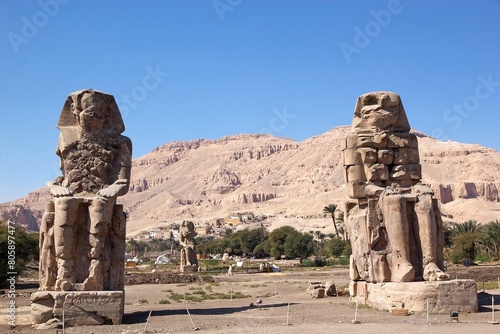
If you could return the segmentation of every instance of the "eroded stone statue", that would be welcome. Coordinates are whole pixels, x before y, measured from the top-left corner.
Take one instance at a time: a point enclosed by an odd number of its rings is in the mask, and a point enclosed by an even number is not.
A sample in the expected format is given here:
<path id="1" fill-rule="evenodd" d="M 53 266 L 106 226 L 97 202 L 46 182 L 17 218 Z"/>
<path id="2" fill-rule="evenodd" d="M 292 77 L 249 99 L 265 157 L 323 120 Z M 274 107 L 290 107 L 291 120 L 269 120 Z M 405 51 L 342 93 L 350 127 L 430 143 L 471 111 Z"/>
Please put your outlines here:
<path id="1" fill-rule="evenodd" d="M 47 188 L 53 197 L 44 214 L 40 230 L 40 246 L 41 250 L 40 269 L 40 291 L 122 291 L 124 287 L 125 217 L 122 206 L 115 203 L 118 197 L 128 192 L 130 178 L 132 145 L 129 138 L 121 135 L 124 130 L 124 125 L 117 105 L 112 95 L 90 89 L 75 92 L 69 95 L 62 110 L 57 126 L 60 131 L 60 135 L 56 153 L 60 157 L 62 176 L 47 183 Z M 57 295 L 53 294 L 51 298 L 58 299 Z"/>
<path id="2" fill-rule="evenodd" d="M 197 234 L 194 227 L 194 223 L 190 221 L 183 221 L 180 231 L 179 236 L 179 240 L 182 247 L 181 254 L 180 272 L 194 271 L 198 271 L 198 264 L 196 252 L 196 243 L 195 238 Z"/>
<path id="3" fill-rule="evenodd" d="M 433 281 L 444 280 L 448 278 L 443 269 L 443 256 L 444 238 L 441 217 L 437 202 L 430 187 L 421 182 L 421 167 L 419 160 L 418 144 L 416 135 L 409 132 L 410 126 L 399 95 L 391 92 L 372 92 L 360 96 L 356 104 L 352 126 L 353 132 L 345 140 L 343 151 L 346 183 L 351 200 L 346 204 L 346 225 L 350 238 L 353 253 L 351 257 L 351 280 L 376 283 L 383 282 L 409 282 L 419 280 Z"/>

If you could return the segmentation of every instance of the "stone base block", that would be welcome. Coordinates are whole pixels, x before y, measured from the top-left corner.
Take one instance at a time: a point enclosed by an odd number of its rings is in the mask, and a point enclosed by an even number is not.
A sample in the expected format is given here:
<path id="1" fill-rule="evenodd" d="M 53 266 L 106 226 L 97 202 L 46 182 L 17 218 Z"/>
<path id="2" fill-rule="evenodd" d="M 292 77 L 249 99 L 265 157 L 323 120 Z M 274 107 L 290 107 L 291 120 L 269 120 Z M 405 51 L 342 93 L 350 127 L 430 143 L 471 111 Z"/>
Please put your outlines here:
<path id="1" fill-rule="evenodd" d="M 196 265 L 181 265 L 180 268 L 180 272 L 183 273 L 190 273 L 197 272 L 198 270 L 198 266 Z"/>
<path id="2" fill-rule="evenodd" d="M 457 280 L 429 282 L 428 281 L 420 282 L 394 283 L 396 282 L 378 283 L 370 283 L 358 281 L 357 282 L 351 281 L 349 288 L 350 296 L 350 300 L 371 306 L 376 309 L 392 311 L 397 310 L 406 310 L 409 312 L 426 312 L 428 300 L 429 314 L 449 314 L 451 310 L 470 313 L 478 311 L 478 304 L 476 284 L 474 280 L 463 280 Z"/>
<path id="3" fill-rule="evenodd" d="M 57 322 L 62 322 L 64 309 L 64 322 L 66 327 L 112 324 L 121 324 L 122 318 L 124 311 L 124 291 L 37 291 L 31 295 L 31 305 L 32 323 L 34 327 L 39 329 L 50 328 L 55 328 Z"/>

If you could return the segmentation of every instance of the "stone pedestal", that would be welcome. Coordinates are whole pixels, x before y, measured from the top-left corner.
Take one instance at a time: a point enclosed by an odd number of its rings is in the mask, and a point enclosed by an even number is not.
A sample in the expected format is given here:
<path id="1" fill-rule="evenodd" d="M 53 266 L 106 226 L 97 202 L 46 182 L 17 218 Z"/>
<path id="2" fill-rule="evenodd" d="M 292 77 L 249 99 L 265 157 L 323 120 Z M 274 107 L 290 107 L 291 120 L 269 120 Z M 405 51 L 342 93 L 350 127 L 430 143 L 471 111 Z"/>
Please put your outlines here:
<path id="1" fill-rule="evenodd" d="M 180 265 L 180 272 L 183 273 L 194 273 L 198 271 L 198 266 L 196 265 Z"/>
<path id="2" fill-rule="evenodd" d="M 62 322 L 64 309 L 64 322 L 66 327 L 112 324 L 121 324 L 124 308 L 124 291 L 39 291 L 32 294 L 31 301 L 32 324 L 36 329 L 54 328 L 57 322 Z"/>
<path id="3" fill-rule="evenodd" d="M 478 304 L 476 284 L 474 280 L 463 280 L 410 282 L 400 283 L 391 282 L 383 283 L 369 283 L 361 281 L 351 281 L 349 286 L 350 300 L 365 304 L 376 309 L 392 311 L 399 310 L 405 310 L 409 312 L 426 312 L 428 300 L 429 313 L 434 314 L 449 314 L 451 310 L 470 313 L 478 311 Z"/>

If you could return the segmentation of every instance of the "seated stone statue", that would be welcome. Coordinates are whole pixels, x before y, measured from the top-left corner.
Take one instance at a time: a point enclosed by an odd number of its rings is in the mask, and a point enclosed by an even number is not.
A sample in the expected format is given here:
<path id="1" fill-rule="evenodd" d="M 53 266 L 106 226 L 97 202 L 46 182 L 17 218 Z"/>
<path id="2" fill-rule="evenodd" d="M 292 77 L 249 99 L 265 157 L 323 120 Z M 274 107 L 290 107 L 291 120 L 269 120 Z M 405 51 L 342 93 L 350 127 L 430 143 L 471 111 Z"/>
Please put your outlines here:
<path id="1" fill-rule="evenodd" d="M 195 238 L 197 234 L 195 230 L 193 222 L 189 221 L 183 221 L 181 227 L 179 236 L 179 240 L 182 247 L 181 254 L 181 261 L 180 270 L 181 272 L 188 271 L 196 271 L 198 268 L 198 264 L 196 252 L 196 243 Z"/>
<path id="2" fill-rule="evenodd" d="M 346 183 L 351 200 L 346 205 L 346 225 L 350 238 L 353 253 L 351 257 L 351 277 L 352 281 L 363 280 L 369 282 L 409 282 L 417 280 L 444 280 L 448 277 L 443 271 L 443 259 L 444 237 L 440 211 L 436 200 L 430 187 L 421 182 L 421 166 L 419 162 L 418 144 L 416 136 L 410 132 L 410 127 L 399 95 L 391 92 L 372 92 L 360 96 L 355 109 L 352 127 L 353 133 L 347 137 L 343 146 L 343 153 Z"/>
<path id="3" fill-rule="evenodd" d="M 128 192 L 130 178 L 132 145 L 129 138 L 121 135 L 125 127 L 113 96 L 89 89 L 75 92 L 69 95 L 62 110 L 57 126 L 61 132 L 56 153 L 60 157 L 63 176 L 47 183 L 47 187 L 53 198 L 47 209 L 42 221 L 40 245 L 42 252 L 40 264 L 41 289 L 61 291 L 80 290 L 123 290 L 123 265 L 125 249 L 125 216 L 121 205 L 116 205 L 116 198 Z"/>

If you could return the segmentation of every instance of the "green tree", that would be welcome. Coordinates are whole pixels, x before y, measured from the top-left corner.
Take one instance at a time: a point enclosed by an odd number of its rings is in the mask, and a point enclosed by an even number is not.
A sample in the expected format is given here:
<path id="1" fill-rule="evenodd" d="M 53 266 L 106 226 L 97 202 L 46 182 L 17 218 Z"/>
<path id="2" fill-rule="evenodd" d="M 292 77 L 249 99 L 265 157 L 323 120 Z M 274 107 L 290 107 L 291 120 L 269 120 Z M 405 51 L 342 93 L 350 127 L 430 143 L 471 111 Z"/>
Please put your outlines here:
<path id="1" fill-rule="evenodd" d="M 151 251 L 165 251 L 170 250 L 173 245 L 174 250 L 179 248 L 179 244 L 176 240 L 172 239 L 167 239 L 153 238 L 155 239 L 150 239 L 147 243 L 148 249 Z"/>
<path id="2" fill-rule="evenodd" d="M 267 240 L 264 245 L 267 253 L 276 258 L 280 258 L 283 256 L 290 258 L 300 258 L 301 260 L 311 255 L 314 251 L 314 242 L 311 234 L 298 232 L 297 230 L 290 226 L 284 226 L 271 232 Z"/>
<path id="3" fill-rule="evenodd" d="M 200 254 L 208 254 L 212 253 L 209 251 L 209 244 L 213 242 L 214 241 L 214 237 L 212 236 L 199 236 L 201 237 L 196 237 L 196 251 Z"/>
<path id="4" fill-rule="evenodd" d="M 483 233 L 482 234 L 481 242 L 490 256 L 490 260 L 495 258 L 496 260 L 500 259 L 500 221 L 497 220 L 489 223 L 482 228 Z"/>
<path id="5" fill-rule="evenodd" d="M 31 261 L 38 261 L 39 257 L 39 233 L 27 233 L 22 227 L 10 225 L 10 229 L 5 221 L 0 221 L 0 248 L 2 255 L 0 258 L 0 285 L 5 285 L 9 277 L 8 272 L 16 272 L 19 276 L 23 271 L 26 264 Z M 15 267 L 11 267 L 12 264 Z"/>
<path id="6" fill-rule="evenodd" d="M 293 227 L 289 226 L 284 226 L 274 230 L 269 234 L 268 241 L 265 245 L 266 247 L 266 252 L 271 256 L 280 259 L 281 255 L 285 255 L 284 246 L 287 236 L 297 231 Z"/>
<path id="7" fill-rule="evenodd" d="M 337 226 L 335 218 L 335 214 L 337 210 L 337 205 L 333 204 L 329 204 L 329 205 L 324 207 L 323 209 L 323 213 L 326 215 L 330 215 L 332 219 L 335 231 L 337 237 L 339 236 L 339 232 Z"/>
<path id="8" fill-rule="evenodd" d="M 284 245 L 285 256 L 288 258 L 300 258 L 300 262 L 302 265 L 302 260 L 308 257 L 313 254 L 314 250 L 314 246 L 313 237 L 309 234 L 296 231 L 290 234 L 286 239 Z"/>
<path id="9" fill-rule="evenodd" d="M 481 236 L 479 232 L 466 232 L 457 234 L 452 237 L 452 246 L 449 253 L 450 260 L 455 264 L 462 263 L 467 259 L 473 261 L 476 255 L 477 246 L 477 242 Z"/>
<path id="10" fill-rule="evenodd" d="M 125 250 L 133 255 L 138 257 L 144 255 L 144 253 L 148 245 L 147 243 L 143 241 L 139 241 L 139 242 L 133 239 L 129 239 L 126 244 L 125 246 Z"/>
<path id="11" fill-rule="evenodd" d="M 352 253 L 352 247 L 350 242 L 348 240 L 347 243 L 342 253 L 342 256 L 347 257 L 349 257 Z"/>
<path id="12" fill-rule="evenodd" d="M 256 229 L 250 230 L 245 234 L 241 236 L 241 241 L 244 246 L 244 251 L 248 254 L 253 255 L 253 252 L 257 245 L 258 245 L 266 240 L 269 234 L 266 229 L 267 228 L 261 227 Z"/>
<path id="13" fill-rule="evenodd" d="M 255 247 L 253 251 L 253 255 L 257 258 L 265 258 L 271 255 L 265 250 L 270 248 L 267 245 L 268 241 L 266 238 L 266 240 L 260 243 Z"/>
<path id="14" fill-rule="evenodd" d="M 470 232 L 475 232 L 479 231 L 481 227 L 480 226 L 475 220 L 469 220 L 462 223 L 459 223 L 455 225 L 452 229 L 452 235 L 453 235 Z"/>
<path id="15" fill-rule="evenodd" d="M 344 252 L 350 243 L 338 237 L 335 237 L 330 240 L 326 242 L 322 249 L 322 253 L 327 255 L 331 257 L 339 257 L 345 254 L 344 253 Z"/>
<path id="16" fill-rule="evenodd" d="M 138 242 L 134 239 L 129 239 L 126 243 L 125 248 L 126 252 L 127 252 L 135 256 L 137 254 Z"/>
<path id="17" fill-rule="evenodd" d="M 200 248 L 198 248 L 198 243 L 197 246 L 197 251 L 206 254 L 213 254 L 213 255 L 217 254 L 222 253 L 224 248 L 225 248 L 225 243 L 224 239 L 219 239 L 217 240 L 212 237 L 206 237 L 200 238 L 201 241 Z"/>
<path id="18" fill-rule="evenodd" d="M 459 223 L 452 227 L 451 232 L 451 241 L 452 245 L 449 254 L 450 260 L 454 263 L 463 263 L 467 259 L 474 261 L 477 251 L 482 239 L 482 227 L 474 220 L 469 220 L 463 223 Z"/>

